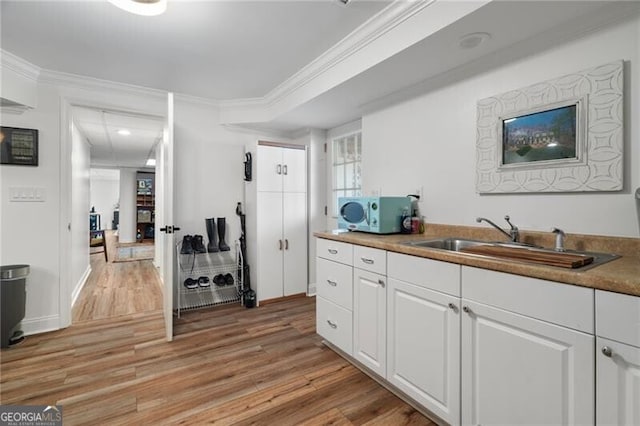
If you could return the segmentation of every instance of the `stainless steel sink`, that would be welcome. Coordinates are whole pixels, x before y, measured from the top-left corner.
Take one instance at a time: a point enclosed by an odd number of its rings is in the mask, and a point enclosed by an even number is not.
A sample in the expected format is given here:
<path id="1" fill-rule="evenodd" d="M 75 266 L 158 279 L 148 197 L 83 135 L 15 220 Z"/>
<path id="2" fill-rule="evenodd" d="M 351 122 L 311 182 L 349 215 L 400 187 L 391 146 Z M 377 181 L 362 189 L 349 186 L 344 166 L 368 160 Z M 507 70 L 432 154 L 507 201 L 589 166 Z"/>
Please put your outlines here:
<path id="1" fill-rule="evenodd" d="M 429 248 L 458 252 L 465 248 L 474 246 L 491 244 L 489 243 L 480 241 L 457 238 L 443 238 L 441 239 L 437 239 L 425 241 L 420 241 L 407 243 L 407 245 Z"/>
<path id="2" fill-rule="evenodd" d="M 512 247 L 525 248 L 530 250 L 551 253 L 557 253 L 556 251 L 522 243 L 514 243 L 488 242 L 451 237 L 422 241 L 417 241 L 404 243 L 409 246 L 456 252 L 460 252 L 465 248 L 482 245 L 504 247 Z M 574 269 L 581 271 L 587 270 L 621 257 L 619 255 L 607 253 L 591 252 L 568 250 L 564 253 L 592 256 L 594 260 L 590 264 Z M 489 256 L 472 254 L 476 256 L 492 257 L 496 258 L 499 256 Z M 524 260 L 522 261 L 526 263 L 531 263 Z"/>

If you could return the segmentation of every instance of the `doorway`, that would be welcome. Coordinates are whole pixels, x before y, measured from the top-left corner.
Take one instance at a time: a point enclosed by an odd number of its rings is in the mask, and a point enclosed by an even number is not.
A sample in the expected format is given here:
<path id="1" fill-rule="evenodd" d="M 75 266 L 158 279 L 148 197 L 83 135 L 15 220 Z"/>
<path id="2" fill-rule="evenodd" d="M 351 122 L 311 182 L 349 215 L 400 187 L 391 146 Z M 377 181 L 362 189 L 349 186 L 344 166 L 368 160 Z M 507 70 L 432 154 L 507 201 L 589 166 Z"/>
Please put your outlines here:
<path id="1" fill-rule="evenodd" d="M 72 281 L 75 285 L 72 303 L 71 322 L 78 322 L 162 310 L 162 287 L 156 267 L 155 232 L 155 159 L 156 149 L 163 138 L 164 118 L 156 116 L 111 109 L 71 105 L 71 217 L 76 236 L 72 235 L 71 266 Z M 73 244 L 84 244 L 82 250 L 73 250 Z M 89 272 L 78 280 L 83 267 Z M 88 226 L 83 229 L 83 219 Z"/>

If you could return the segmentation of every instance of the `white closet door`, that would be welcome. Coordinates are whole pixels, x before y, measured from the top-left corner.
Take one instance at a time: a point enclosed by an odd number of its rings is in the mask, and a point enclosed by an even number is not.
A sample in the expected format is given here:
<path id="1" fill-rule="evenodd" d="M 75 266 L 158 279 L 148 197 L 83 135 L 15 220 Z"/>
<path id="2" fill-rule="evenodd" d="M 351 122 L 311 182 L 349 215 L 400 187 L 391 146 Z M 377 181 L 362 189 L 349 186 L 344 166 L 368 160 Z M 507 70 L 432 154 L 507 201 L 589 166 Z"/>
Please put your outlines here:
<path id="1" fill-rule="evenodd" d="M 257 178 L 257 191 L 273 191 L 275 192 L 282 191 L 282 186 L 283 168 L 282 153 L 283 149 L 279 147 L 268 146 L 262 145 L 258 145 L 257 150 Z"/>
<path id="2" fill-rule="evenodd" d="M 306 151 L 303 149 L 282 149 L 283 176 L 283 192 L 306 192 L 307 185 L 306 172 Z"/>
<path id="3" fill-rule="evenodd" d="M 283 193 L 283 236 L 285 244 L 284 255 L 284 296 L 301 293 L 306 293 L 308 284 L 307 264 L 308 260 L 306 210 L 306 193 Z"/>
<path id="4" fill-rule="evenodd" d="M 283 260 L 284 242 L 282 236 L 282 193 L 274 192 L 258 192 L 257 197 L 258 201 L 257 216 L 257 264 L 257 296 L 259 301 L 283 296 L 282 282 L 283 278 Z"/>

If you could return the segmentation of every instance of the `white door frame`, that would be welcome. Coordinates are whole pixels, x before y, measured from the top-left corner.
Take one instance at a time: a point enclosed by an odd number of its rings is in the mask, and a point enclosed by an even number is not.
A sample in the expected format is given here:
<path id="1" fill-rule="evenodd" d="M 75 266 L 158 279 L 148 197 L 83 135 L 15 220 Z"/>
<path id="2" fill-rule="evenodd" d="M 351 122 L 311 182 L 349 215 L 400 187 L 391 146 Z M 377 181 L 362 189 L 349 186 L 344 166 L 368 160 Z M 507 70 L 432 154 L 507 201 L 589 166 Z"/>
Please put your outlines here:
<path id="1" fill-rule="evenodd" d="M 83 96 L 70 96 L 62 94 L 60 98 L 60 202 L 59 229 L 59 246 L 58 259 L 60 272 L 59 291 L 59 328 L 65 328 L 71 325 L 71 313 L 72 309 L 71 294 L 75 283 L 71 283 L 71 271 L 72 257 L 70 231 L 72 212 L 72 172 L 71 168 L 72 134 L 73 117 L 72 110 L 73 106 L 110 110 L 145 116 L 155 116 L 166 120 L 166 103 L 162 101 L 161 108 L 155 110 L 151 107 L 144 109 L 131 108 L 132 102 L 110 103 L 99 101 Z"/>

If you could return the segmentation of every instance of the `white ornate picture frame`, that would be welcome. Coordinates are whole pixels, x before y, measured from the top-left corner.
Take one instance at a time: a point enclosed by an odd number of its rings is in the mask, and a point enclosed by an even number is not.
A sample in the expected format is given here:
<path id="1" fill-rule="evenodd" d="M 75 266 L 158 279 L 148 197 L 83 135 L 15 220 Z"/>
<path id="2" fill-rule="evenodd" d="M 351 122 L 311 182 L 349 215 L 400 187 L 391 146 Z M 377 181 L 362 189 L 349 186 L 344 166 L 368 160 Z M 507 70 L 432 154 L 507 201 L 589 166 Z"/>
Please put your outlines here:
<path id="1" fill-rule="evenodd" d="M 623 60 L 607 64 L 481 100 L 477 103 L 476 182 L 476 192 L 483 193 L 557 192 L 617 191 L 623 189 Z M 560 142 L 565 148 L 561 154 L 549 154 L 558 143 L 557 131 L 553 132 L 544 127 L 545 120 L 558 111 L 569 115 L 571 130 L 563 134 Z M 533 117 L 544 125 L 540 128 L 518 129 L 528 137 L 515 141 L 504 134 L 514 119 L 525 121 Z M 515 162 L 512 153 L 516 149 L 523 156 Z"/>

